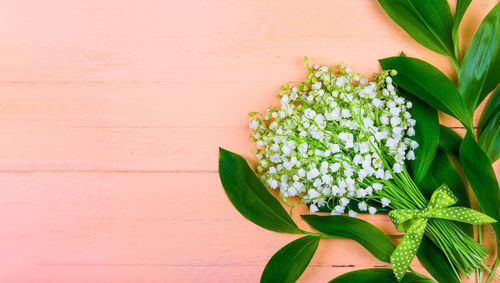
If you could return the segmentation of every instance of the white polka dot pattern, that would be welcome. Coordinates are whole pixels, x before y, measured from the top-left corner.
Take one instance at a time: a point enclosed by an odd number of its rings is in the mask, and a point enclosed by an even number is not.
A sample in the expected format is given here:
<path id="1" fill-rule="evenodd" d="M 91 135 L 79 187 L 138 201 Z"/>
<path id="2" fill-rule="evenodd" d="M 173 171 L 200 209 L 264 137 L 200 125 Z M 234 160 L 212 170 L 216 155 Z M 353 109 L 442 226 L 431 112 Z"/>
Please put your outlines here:
<path id="1" fill-rule="evenodd" d="M 439 187 L 433 194 L 426 208 L 422 210 L 412 209 L 400 209 L 392 210 L 389 214 L 391 220 L 399 232 L 407 232 L 402 240 L 391 255 L 390 260 L 394 274 L 398 281 L 402 279 L 415 256 L 423 236 L 427 222 L 429 218 L 439 218 L 458 221 L 473 224 L 482 224 L 496 222 L 496 220 L 484 214 L 469 208 L 463 207 L 448 207 L 459 201 L 445 184 Z"/>

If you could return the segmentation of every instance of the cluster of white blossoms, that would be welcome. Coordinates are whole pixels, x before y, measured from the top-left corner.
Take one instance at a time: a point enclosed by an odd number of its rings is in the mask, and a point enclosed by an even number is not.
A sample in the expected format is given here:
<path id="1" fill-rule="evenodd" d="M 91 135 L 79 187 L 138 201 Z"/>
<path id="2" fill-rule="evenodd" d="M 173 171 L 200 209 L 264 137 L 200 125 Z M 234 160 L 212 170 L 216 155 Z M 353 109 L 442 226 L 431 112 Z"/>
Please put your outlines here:
<path id="1" fill-rule="evenodd" d="M 249 125 L 252 130 L 251 139 L 256 141 L 257 148 L 254 152 L 259 160 L 258 171 L 263 182 L 273 189 L 279 189 L 285 203 L 288 197 L 299 196 L 302 202 L 308 203 L 311 212 L 317 212 L 319 207 L 328 205 L 334 215 L 344 213 L 350 202 L 354 200 L 359 211 L 367 211 L 373 215 L 377 210 L 369 205 L 369 200 L 378 201 L 383 207 L 391 205 L 389 200 L 381 192 L 391 185 L 390 179 L 405 169 L 403 161 L 415 159 L 414 149 L 418 147 L 417 142 L 409 138 L 415 134 L 414 128 L 415 122 L 408 111 L 413 105 L 397 94 L 390 75 L 396 75 L 396 71 L 386 71 L 375 75 L 372 83 L 359 74 L 355 74 L 341 63 L 335 67 L 320 66 L 308 67 L 308 77 L 296 86 L 283 85 L 280 95 L 281 107 L 269 107 L 266 114 L 250 113 L 253 118 Z M 349 215 L 353 216 L 357 214 L 354 210 L 348 209 Z"/>

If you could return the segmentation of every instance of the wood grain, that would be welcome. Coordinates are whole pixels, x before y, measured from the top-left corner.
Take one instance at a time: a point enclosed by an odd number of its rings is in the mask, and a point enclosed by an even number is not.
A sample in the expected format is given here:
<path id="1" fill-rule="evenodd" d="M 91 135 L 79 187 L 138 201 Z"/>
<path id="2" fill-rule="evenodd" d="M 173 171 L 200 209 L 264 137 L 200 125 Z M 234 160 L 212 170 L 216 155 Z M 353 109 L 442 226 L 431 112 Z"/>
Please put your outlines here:
<path id="1" fill-rule="evenodd" d="M 249 153 L 254 146 L 248 139 L 248 111 L 265 111 L 266 106 L 279 103 L 275 95 L 282 83 L 300 81 L 304 75 L 302 56 L 307 55 L 314 63 L 333 64 L 343 61 L 355 71 L 368 76 L 380 70 L 377 60 L 400 52 L 432 62 L 454 80 L 453 68 L 446 58 L 421 47 L 390 21 L 374 0 L 253 1 L 206 0 L 162 1 L 75 0 L 61 1 L 5 0 L 0 3 L 0 178 L 0 221 L 4 224 L 0 234 L 0 282 L 256 282 L 272 253 L 297 237 L 265 231 L 249 222 L 236 212 L 225 196 L 217 175 L 218 146 L 240 153 L 253 164 L 255 160 Z M 325 282 L 345 272 L 363 268 L 388 266 L 374 258 L 356 243 L 346 240 L 325 240 L 299 282 Z M 483 17 L 497 1 L 475 0 L 465 15 L 462 26 L 461 45 L 465 47 Z M 379 215 L 374 217 L 361 216 L 389 234 L 397 233 L 387 217 Z M 461 124 L 443 114 L 440 121 L 462 133 Z M 294 210 L 294 218 L 305 230 L 310 228 L 298 217 L 307 210 L 302 206 Z M 493 233 L 486 231 L 485 246 L 493 247 Z M 418 262 L 414 262 L 415 270 L 425 272 Z M 477 124 L 482 105 L 474 117 Z M 494 167 L 500 176 L 500 162 Z"/>

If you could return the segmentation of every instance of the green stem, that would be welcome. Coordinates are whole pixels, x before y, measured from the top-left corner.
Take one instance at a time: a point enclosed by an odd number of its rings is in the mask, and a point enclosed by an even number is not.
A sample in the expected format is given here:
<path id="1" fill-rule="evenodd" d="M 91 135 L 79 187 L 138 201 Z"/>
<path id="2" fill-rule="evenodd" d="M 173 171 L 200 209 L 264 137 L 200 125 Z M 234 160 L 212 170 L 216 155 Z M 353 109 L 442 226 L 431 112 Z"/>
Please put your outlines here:
<path id="1" fill-rule="evenodd" d="M 491 281 L 495 275 L 497 267 L 498 267 L 500 260 L 500 258 L 498 254 L 496 258 L 496 259 L 493 265 L 489 276 L 486 281 L 487 283 L 491 282 Z M 499 251 L 496 252 L 499 253 Z"/>
<path id="2" fill-rule="evenodd" d="M 455 69 L 457 76 L 459 76 L 461 68 L 460 63 L 457 59 L 452 56 L 449 56 L 450 59 Z"/>

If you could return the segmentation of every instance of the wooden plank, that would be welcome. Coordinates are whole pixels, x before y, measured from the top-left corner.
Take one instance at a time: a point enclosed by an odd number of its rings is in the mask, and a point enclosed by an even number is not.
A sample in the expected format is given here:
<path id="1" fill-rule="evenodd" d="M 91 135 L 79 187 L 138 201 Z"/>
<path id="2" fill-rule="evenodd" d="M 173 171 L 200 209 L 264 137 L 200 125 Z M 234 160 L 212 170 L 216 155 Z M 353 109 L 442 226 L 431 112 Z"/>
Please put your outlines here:
<path id="1" fill-rule="evenodd" d="M 256 147 L 254 143 L 248 140 L 249 131 L 245 129 L 240 130 L 221 128 L 119 128 L 69 127 L 35 128 L 28 126 L 0 127 L 0 146 L 3 150 L 0 160 L 0 171 L 107 171 L 137 171 L 141 172 L 156 171 L 209 171 L 213 172 L 217 171 L 218 150 L 219 146 L 238 153 L 244 156 L 254 166 L 256 160 L 251 150 Z M 499 168 L 497 163 L 494 168 Z"/>
<path id="2" fill-rule="evenodd" d="M 252 111 L 265 112 L 267 107 L 271 105 L 279 106 L 280 102 L 276 96 L 280 88 L 280 84 L 287 80 L 255 83 L 249 86 L 237 82 L 213 83 L 124 83 L 18 83 L 0 84 L 0 127 L 20 125 L 32 125 L 40 128 L 60 126 L 71 127 L 112 127 L 119 128 L 126 127 L 149 128 L 165 127 L 172 128 L 195 127 L 218 127 L 243 129 L 248 127 L 249 118 L 247 114 Z M 459 122 L 448 116 L 442 115 L 442 123 L 452 127 L 462 127 Z M 474 122 L 477 126 L 482 108 L 482 105 L 476 113 Z M 305 75 L 305 70 L 300 66 L 296 67 Z"/>
<path id="3" fill-rule="evenodd" d="M 0 277 L 5 280 L 17 278 L 28 268 L 33 271 L 25 279 L 32 278 L 37 281 L 76 276 L 102 276 L 104 280 L 116 280 L 117 272 L 131 278 L 171 279 L 212 274 L 207 280 L 224 276 L 229 279 L 234 277 L 234 271 L 249 268 L 247 276 L 258 278 L 264 265 L 279 248 L 298 237 L 267 231 L 242 218 L 225 197 L 216 174 L 156 173 L 4 173 L 0 174 L 2 189 L 0 197 L 0 221 L 5 224 L 0 237 L 0 247 L 4 252 L 0 262 Z M 385 263 L 376 260 L 358 244 L 349 240 L 329 239 L 322 241 L 303 282 L 333 276 L 358 268 L 387 267 Z M 389 234 L 397 233 L 386 215 L 369 216 L 363 215 L 362 219 L 369 221 Z M 312 231 L 298 216 L 308 212 L 302 204 L 294 212 L 294 218 L 300 227 Z M 321 272 L 322 268 L 328 268 L 328 274 Z M 412 265 L 421 270 L 420 265 L 416 262 Z M 494 243 L 486 241 L 488 247 Z"/>
<path id="4" fill-rule="evenodd" d="M 2 189 L 0 196 L 0 221 L 5 224 L 0 237 L 0 246 L 4 253 L 0 270 L 8 270 L 12 263 L 28 260 L 41 264 L 70 264 L 189 265 L 199 266 L 210 265 L 264 265 L 276 250 L 299 236 L 267 231 L 244 219 L 227 200 L 216 173 L 45 173 L 1 173 L 0 178 Z M 313 264 L 322 265 L 369 264 L 379 262 L 357 244 L 348 240 L 325 240 Z M 361 216 L 390 234 L 397 233 L 386 215 L 368 216 Z M 300 218 L 301 214 L 307 213 L 307 206 L 301 205 L 294 210 L 294 218 L 301 228 L 312 231 Z"/>
<path id="5" fill-rule="evenodd" d="M 421 47 L 406 35 L 387 18 L 375 2 L 366 0 L 346 1 L 318 1 L 304 5 L 299 2 L 277 1 L 273 3 L 246 1 L 237 9 L 227 1 L 216 2 L 184 1 L 173 9 L 169 2 L 151 1 L 144 3 L 140 2 L 125 4 L 112 1 L 108 3 L 81 3 L 77 1 L 69 1 L 63 5 L 36 4 L 26 5 L 17 1 L 9 1 L 0 15 L 3 24 L 0 33 L 6 40 L 0 45 L 2 81 L 177 81 L 193 83 L 193 77 L 204 82 L 252 82 L 269 80 L 271 75 L 272 81 L 294 80 L 299 73 L 296 67 L 302 55 L 310 55 L 314 62 L 320 59 L 324 63 L 334 63 L 343 60 L 353 68 L 369 74 L 378 69 L 376 59 L 398 54 L 402 49 L 409 55 L 427 59 L 443 68 L 446 73 L 451 73 L 452 68 L 447 59 Z M 494 0 L 484 0 L 472 4 L 469 13 L 476 17 L 466 17 L 463 26 L 474 27 L 494 4 Z M 43 10 L 57 5 L 57 17 L 46 17 Z M 188 11 L 198 16 L 190 18 L 180 11 Z M 136 17 L 146 17 L 147 21 L 129 21 Z M 212 13 L 201 13 L 209 6 Z M 298 17 L 305 25 L 297 26 Z M 256 21 L 255 17 L 263 17 L 267 20 Z M 351 25 L 361 21 L 363 25 Z"/>
<path id="6" fill-rule="evenodd" d="M 0 274 L 0 278 L 5 282 L 15 282 L 19 277 L 31 282 L 57 282 L 63 277 L 65 281 L 74 282 L 101 282 L 105 283 L 112 282 L 130 283 L 145 282 L 151 283 L 164 282 L 258 282 L 265 266 L 194 266 L 128 265 L 45 265 L 39 266 L 33 265 L 29 273 L 19 270 L 11 271 L 6 274 Z M 310 282 L 326 282 L 344 273 L 365 268 L 374 268 L 373 264 L 368 266 L 309 266 L 297 283 Z M 416 270 L 422 273 L 422 268 L 417 267 Z"/>

